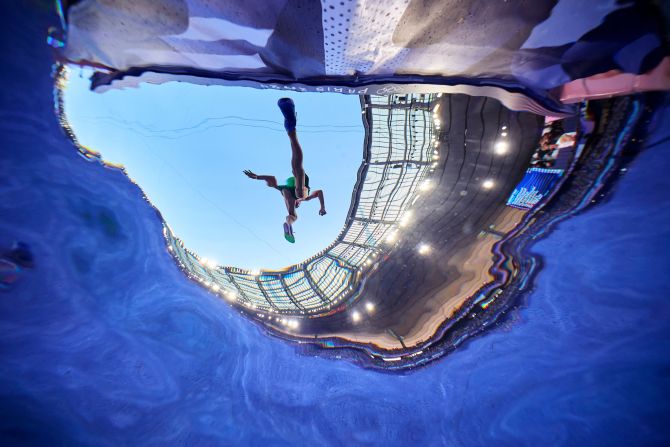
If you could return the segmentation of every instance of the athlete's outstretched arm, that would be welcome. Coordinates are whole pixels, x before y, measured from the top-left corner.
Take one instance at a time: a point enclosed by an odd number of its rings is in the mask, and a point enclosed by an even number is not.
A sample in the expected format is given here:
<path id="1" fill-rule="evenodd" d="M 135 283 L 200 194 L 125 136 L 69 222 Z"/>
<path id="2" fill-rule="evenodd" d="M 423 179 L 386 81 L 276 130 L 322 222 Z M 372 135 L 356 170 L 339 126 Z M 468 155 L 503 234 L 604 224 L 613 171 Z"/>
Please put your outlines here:
<path id="1" fill-rule="evenodd" d="M 275 176 L 265 175 L 258 175 L 249 170 L 244 170 L 246 171 L 243 171 L 245 175 L 252 179 L 258 180 L 262 180 L 266 182 L 267 186 L 272 188 L 276 188 L 278 184 Z"/>
<path id="2" fill-rule="evenodd" d="M 326 214 L 324 195 L 322 190 L 316 190 L 304 198 L 300 198 L 296 199 L 295 207 L 299 207 L 300 203 L 304 201 L 308 201 L 318 197 L 320 204 L 320 209 L 319 214 L 323 216 Z"/>

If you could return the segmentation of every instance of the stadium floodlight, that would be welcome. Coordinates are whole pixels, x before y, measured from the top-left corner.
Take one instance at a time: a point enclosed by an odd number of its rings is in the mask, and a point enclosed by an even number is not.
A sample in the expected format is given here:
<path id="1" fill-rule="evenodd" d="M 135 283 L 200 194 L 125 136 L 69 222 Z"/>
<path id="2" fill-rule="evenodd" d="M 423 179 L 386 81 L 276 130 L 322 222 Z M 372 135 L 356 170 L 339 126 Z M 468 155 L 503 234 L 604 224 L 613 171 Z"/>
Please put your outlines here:
<path id="1" fill-rule="evenodd" d="M 401 219 L 400 222 L 400 226 L 403 227 L 407 226 L 411 220 L 412 218 L 412 211 L 407 211 Z"/>
<path id="2" fill-rule="evenodd" d="M 418 250 L 419 254 L 423 255 L 427 255 L 431 251 L 431 247 L 427 244 L 423 243 L 418 246 Z"/>
<path id="3" fill-rule="evenodd" d="M 503 141 L 497 141 L 494 147 L 494 152 L 498 155 L 502 155 L 508 152 L 509 145 L 507 142 Z"/>

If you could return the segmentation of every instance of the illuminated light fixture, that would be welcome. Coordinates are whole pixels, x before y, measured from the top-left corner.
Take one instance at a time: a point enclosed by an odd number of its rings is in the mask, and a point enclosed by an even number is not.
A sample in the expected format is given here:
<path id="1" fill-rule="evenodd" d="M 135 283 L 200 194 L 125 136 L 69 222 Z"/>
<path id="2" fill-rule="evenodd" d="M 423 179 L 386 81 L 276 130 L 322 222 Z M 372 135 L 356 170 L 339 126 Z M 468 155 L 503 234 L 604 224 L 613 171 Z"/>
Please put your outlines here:
<path id="1" fill-rule="evenodd" d="M 407 211 L 401 219 L 400 222 L 400 226 L 403 227 L 407 225 L 408 225 L 412 218 L 412 211 Z"/>
<path id="2" fill-rule="evenodd" d="M 493 188 L 495 184 L 493 180 L 489 179 L 487 179 L 482 183 L 482 187 L 485 189 L 489 189 Z"/>
<path id="3" fill-rule="evenodd" d="M 213 284 L 211 287 L 211 288 L 214 292 L 218 292 L 220 290 L 220 286 L 216 284 Z"/>
<path id="4" fill-rule="evenodd" d="M 359 312 L 357 311 L 353 311 L 352 314 L 352 319 L 354 323 L 355 323 L 359 322 L 361 317 Z"/>
<path id="5" fill-rule="evenodd" d="M 300 326 L 299 325 L 298 321 L 294 320 L 290 320 L 288 323 L 288 326 L 292 329 L 296 329 Z"/>
<path id="6" fill-rule="evenodd" d="M 373 303 L 369 302 L 368 301 L 365 305 L 366 310 L 369 314 L 370 313 L 374 312 L 375 309 L 375 305 Z"/>
<path id="7" fill-rule="evenodd" d="M 502 141 L 498 141 L 495 145 L 494 148 L 494 152 L 499 155 L 503 155 L 503 154 L 507 153 L 508 148 L 509 146 L 507 142 Z"/>
<path id="8" fill-rule="evenodd" d="M 200 264 L 205 267 L 214 268 L 218 265 L 217 264 L 216 261 L 208 259 L 209 258 L 204 258 L 200 259 Z"/>
<path id="9" fill-rule="evenodd" d="M 442 95 L 442 93 L 438 93 L 437 96 L 439 99 Z"/>
<path id="10" fill-rule="evenodd" d="M 434 107 L 433 112 L 436 113 L 437 113 L 440 107 L 440 104 L 438 104 Z"/>
<path id="11" fill-rule="evenodd" d="M 432 158 L 435 160 L 439 159 L 439 154 L 434 154 Z"/>
<path id="12" fill-rule="evenodd" d="M 426 191 L 432 188 L 433 187 L 433 183 L 429 180 L 425 180 L 420 186 L 419 189 L 422 191 Z"/>
<path id="13" fill-rule="evenodd" d="M 509 134 L 505 131 L 503 131 L 501 134 L 502 137 L 505 137 Z"/>
<path id="14" fill-rule="evenodd" d="M 501 129 L 503 130 L 506 130 L 507 128 L 507 126 L 505 125 L 504 126 L 503 125 Z"/>
<path id="15" fill-rule="evenodd" d="M 249 271 L 249 274 L 255 276 L 259 276 L 261 273 L 262 272 L 258 269 L 253 269 Z"/>
<path id="16" fill-rule="evenodd" d="M 427 255 L 431 251 L 431 247 L 427 244 L 423 243 L 419 245 L 418 250 L 419 254 L 423 255 Z"/>
<path id="17" fill-rule="evenodd" d="M 386 241 L 389 243 L 392 243 L 396 241 L 398 237 L 398 232 L 396 231 L 394 231 L 386 237 Z"/>
<path id="18" fill-rule="evenodd" d="M 435 150 L 432 152 L 436 155 L 437 155 L 440 153 L 436 150 Z"/>

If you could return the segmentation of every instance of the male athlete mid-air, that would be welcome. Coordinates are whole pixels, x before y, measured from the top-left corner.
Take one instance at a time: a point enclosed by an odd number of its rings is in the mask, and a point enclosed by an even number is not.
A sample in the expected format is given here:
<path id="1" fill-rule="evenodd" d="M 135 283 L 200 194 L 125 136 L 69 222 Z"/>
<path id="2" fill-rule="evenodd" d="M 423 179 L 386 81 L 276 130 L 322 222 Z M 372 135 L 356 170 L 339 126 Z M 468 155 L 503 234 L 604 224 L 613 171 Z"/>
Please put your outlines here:
<path id="1" fill-rule="evenodd" d="M 278 185 L 276 177 L 268 175 L 258 175 L 247 169 L 243 173 L 252 179 L 265 181 L 267 186 L 278 190 L 283 196 L 288 213 L 284 225 L 284 237 L 291 243 L 295 242 L 292 225 L 297 219 L 296 209 L 304 201 L 309 201 L 315 198 L 319 198 L 320 206 L 319 214 L 323 217 L 326 213 L 324 198 L 322 190 L 316 190 L 310 193 L 309 178 L 303 167 L 303 152 L 297 138 L 296 126 L 297 120 L 294 102 L 289 98 L 281 98 L 277 103 L 284 117 L 284 125 L 291 144 L 292 155 L 291 162 L 293 176 L 288 178 L 285 185 Z"/>

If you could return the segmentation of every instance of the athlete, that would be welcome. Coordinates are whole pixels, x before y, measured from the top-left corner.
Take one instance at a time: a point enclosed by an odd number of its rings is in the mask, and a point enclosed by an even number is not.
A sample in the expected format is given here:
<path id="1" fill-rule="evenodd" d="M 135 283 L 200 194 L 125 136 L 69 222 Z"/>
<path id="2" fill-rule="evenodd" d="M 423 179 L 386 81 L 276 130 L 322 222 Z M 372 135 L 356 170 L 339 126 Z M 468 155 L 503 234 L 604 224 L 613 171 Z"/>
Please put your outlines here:
<path id="1" fill-rule="evenodd" d="M 283 227 L 285 239 L 291 243 L 295 242 L 292 225 L 298 218 L 296 210 L 302 202 L 318 198 L 320 203 L 319 215 L 324 216 L 326 212 L 323 191 L 318 189 L 310 193 L 309 178 L 303 167 L 303 154 L 302 149 L 298 141 L 296 129 L 297 119 L 294 102 L 289 98 L 281 98 L 277 103 L 284 117 L 284 126 L 290 141 L 292 153 L 291 163 L 293 176 L 288 178 L 284 185 L 279 185 L 275 176 L 265 175 L 258 175 L 249 170 L 242 171 L 251 179 L 266 181 L 267 186 L 278 190 L 283 196 L 288 213 Z"/>

